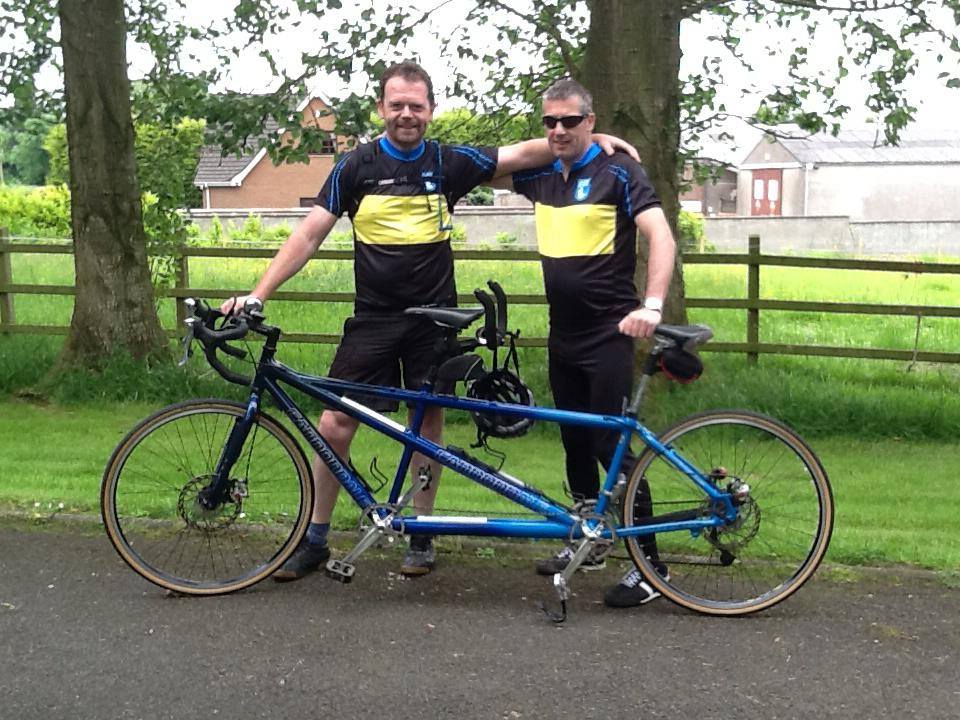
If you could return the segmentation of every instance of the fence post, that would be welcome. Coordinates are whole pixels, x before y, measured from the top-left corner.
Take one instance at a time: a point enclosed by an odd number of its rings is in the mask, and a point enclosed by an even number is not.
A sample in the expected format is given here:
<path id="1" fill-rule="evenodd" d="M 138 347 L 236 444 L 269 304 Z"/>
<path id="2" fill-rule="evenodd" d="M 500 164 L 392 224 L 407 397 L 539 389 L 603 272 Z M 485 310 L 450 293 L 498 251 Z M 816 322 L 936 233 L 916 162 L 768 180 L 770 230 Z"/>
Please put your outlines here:
<path id="1" fill-rule="evenodd" d="M 182 247 L 175 258 L 174 290 L 188 289 L 189 285 L 189 270 L 187 253 L 187 248 Z M 175 298 L 176 310 L 176 331 L 181 337 L 186 331 L 185 321 L 187 316 L 184 298 L 179 296 Z"/>
<path id="2" fill-rule="evenodd" d="M 752 306 L 747 309 L 747 343 L 753 345 L 759 344 L 759 308 L 755 305 L 759 301 L 760 273 L 760 235 L 750 235 L 748 239 L 748 280 L 747 297 Z M 748 351 L 747 356 L 748 364 L 758 364 L 759 353 L 755 351 Z"/>
<path id="3" fill-rule="evenodd" d="M 3 246 L 8 241 L 9 235 L 6 229 L 0 227 L 0 287 L 12 285 L 12 272 L 11 253 L 6 251 Z M 0 325 L 9 326 L 16 324 L 14 308 L 14 294 L 0 290 Z"/>

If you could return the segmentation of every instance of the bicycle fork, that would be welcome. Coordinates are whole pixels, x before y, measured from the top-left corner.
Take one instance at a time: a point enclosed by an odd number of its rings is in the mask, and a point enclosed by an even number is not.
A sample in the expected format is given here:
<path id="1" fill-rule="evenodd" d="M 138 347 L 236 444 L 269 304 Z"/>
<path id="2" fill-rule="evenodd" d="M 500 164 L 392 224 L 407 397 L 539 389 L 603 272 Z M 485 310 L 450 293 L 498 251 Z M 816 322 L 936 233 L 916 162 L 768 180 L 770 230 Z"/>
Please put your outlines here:
<path id="1" fill-rule="evenodd" d="M 259 411 L 259 396 L 253 395 L 249 400 L 246 412 L 243 417 L 236 420 L 215 468 L 211 482 L 198 492 L 198 501 L 205 510 L 214 510 L 226 500 L 230 487 L 230 474 L 241 453 Z"/>

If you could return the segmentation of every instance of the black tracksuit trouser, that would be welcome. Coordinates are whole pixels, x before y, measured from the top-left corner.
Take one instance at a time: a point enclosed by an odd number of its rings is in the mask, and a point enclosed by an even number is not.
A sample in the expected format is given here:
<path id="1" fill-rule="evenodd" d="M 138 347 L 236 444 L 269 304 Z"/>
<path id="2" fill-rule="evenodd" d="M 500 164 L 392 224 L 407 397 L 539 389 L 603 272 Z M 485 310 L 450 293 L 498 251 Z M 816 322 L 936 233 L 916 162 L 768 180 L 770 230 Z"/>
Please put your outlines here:
<path id="1" fill-rule="evenodd" d="M 634 370 L 635 340 L 618 332 L 614 327 L 594 328 L 571 333 L 551 331 L 549 342 L 549 377 L 555 405 L 559 409 L 603 414 L 620 415 L 631 393 Z M 567 480 L 572 494 L 576 500 L 596 499 L 599 493 L 600 477 L 597 462 L 608 470 L 620 437 L 616 431 L 561 424 L 561 436 L 565 452 Z M 652 513 L 648 483 L 643 479 L 635 506 L 635 514 L 640 517 L 649 517 Z M 629 448 L 621 466 L 621 472 L 629 478 L 637 459 Z M 657 558 L 655 536 L 642 543 L 646 554 Z"/>

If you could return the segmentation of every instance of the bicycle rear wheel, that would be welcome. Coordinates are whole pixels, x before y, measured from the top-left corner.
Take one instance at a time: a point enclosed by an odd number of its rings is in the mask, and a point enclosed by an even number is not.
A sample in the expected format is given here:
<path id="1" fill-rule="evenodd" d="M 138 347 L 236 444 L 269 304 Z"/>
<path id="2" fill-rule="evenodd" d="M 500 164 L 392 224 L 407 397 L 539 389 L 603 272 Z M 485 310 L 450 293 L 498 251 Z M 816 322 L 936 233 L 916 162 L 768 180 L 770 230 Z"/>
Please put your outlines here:
<path id="1" fill-rule="evenodd" d="M 108 462 L 101 485 L 101 511 L 107 534 L 119 554 L 136 572 L 157 585 L 180 593 L 203 595 L 228 593 L 250 586 L 271 574 L 289 557 L 306 530 L 312 508 L 313 488 L 310 468 L 298 443 L 284 427 L 265 414 L 259 413 L 230 474 L 229 497 L 211 510 L 200 504 L 198 493 L 211 482 L 220 454 L 236 421 L 247 413 L 246 405 L 220 400 L 196 400 L 169 406 L 140 423 L 121 441 Z"/>
<path id="2" fill-rule="evenodd" d="M 667 598 L 692 610 L 715 615 L 743 615 L 767 608 L 790 596 L 813 574 L 827 550 L 833 523 L 833 501 L 829 480 L 817 456 L 795 432 L 772 418 L 744 411 L 719 411 L 694 415 L 669 428 L 659 438 L 723 489 L 744 484 L 749 488 L 736 521 L 720 527 L 694 532 L 684 530 L 656 534 L 660 560 L 668 565 L 669 578 L 662 577 L 643 550 L 644 538 L 629 538 L 626 543 L 630 556 L 649 582 Z M 638 460 L 624 494 L 624 525 L 633 525 L 644 502 L 649 503 L 654 517 L 681 512 L 710 515 L 708 498 L 688 477 L 648 449 Z M 648 497 L 643 481 L 649 485 Z"/>

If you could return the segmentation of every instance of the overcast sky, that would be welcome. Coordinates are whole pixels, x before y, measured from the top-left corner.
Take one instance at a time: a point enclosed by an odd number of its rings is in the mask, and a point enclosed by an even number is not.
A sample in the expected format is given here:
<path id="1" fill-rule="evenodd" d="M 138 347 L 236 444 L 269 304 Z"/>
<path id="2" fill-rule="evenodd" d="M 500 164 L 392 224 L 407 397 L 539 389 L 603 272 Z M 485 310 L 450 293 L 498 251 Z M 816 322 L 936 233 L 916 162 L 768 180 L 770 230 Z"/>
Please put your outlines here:
<path id="1" fill-rule="evenodd" d="M 726 89 L 721 98 L 729 107 L 754 108 L 757 99 L 743 101 L 741 90 L 751 84 L 766 87 L 784 74 L 784 59 L 767 57 L 765 47 L 773 41 L 776 48 L 791 49 L 800 43 L 809 46 L 809 65 L 827 70 L 836 66 L 836 58 L 842 51 L 839 29 L 834 26 L 821 27 L 812 39 L 802 30 L 793 32 L 747 26 L 752 30 L 741 37 L 741 47 L 747 56 L 758 61 L 752 74 L 732 60 L 725 64 Z M 910 100 L 918 109 L 917 124 L 927 127 L 952 127 L 960 114 L 960 91 L 947 89 L 936 75 L 942 70 L 935 62 L 935 47 L 931 44 L 922 61 L 917 75 L 909 80 Z M 720 25 L 686 22 L 682 25 L 681 38 L 684 55 L 682 73 L 697 71 L 706 52 L 718 53 L 718 49 L 706 39 L 719 31 Z M 251 49 L 230 68 L 232 89 L 252 92 L 265 90 L 271 80 L 265 62 Z M 471 0 L 449 0 L 434 13 L 428 26 L 424 27 L 416 47 L 420 49 L 436 45 L 435 33 L 448 32 L 462 22 Z M 731 120 L 724 128 L 736 136 L 736 145 L 708 143 L 704 153 L 737 163 L 759 139 L 759 133 L 739 121 Z M 288 67 L 296 69 L 300 53 L 310 48 L 321 22 L 312 20 L 297 31 L 291 31 L 274 47 L 282 47 L 281 57 Z M 874 119 L 864 105 L 866 82 L 852 73 L 842 88 L 845 102 L 853 108 L 844 127 L 858 127 Z M 209 0 L 202 4 L 191 3 L 191 13 L 198 19 L 212 21 L 228 13 L 236 0 Z M 421 51 L 419 59 L 432 75 L 439 91 L 448 81 L 450 59 Z M 318 78 L 316 88 L 330 95 L 342 94 L 346 89 L 338 79 Z M 496 42 L 492 30 L 488 26 L 471 29 L 471 40 L 476 45 Z M 410 7 L 436 7 L 442 0 L 411 0 Z M 456 98 L 438 97 L 441 111 L 457 104 Z M 327 15 L 322 22 L 328 29 L 338 27 L 339 17 Z M 940 22 L 953 24 L 952 16 L 944 9 Z M 361 93 L 366 89 L 359 81 L 350 89 Z M 525 57 L 517 51 L 514 58 L 521 67 Z M 513 3 L 522 7 L 523 0 Z"/>
<path id="2" fill-rule="evenodd" d="M 731 108 L 754 109 L 757 99 L 741 100 L 741 90 L 751 84 L 764 87 L 783 76 L 783 58 L 768 57 L 764 49 L 773 39 L 776 47 L 788 50 L 800 43 L 809 46 L 810 67 L 835 68 L 837 56 L 842 52 L 838 28 L 826 25 L 811 39 L 804 33 L 753 27 L 741 37 L 741 47 L 747 56 L 758 60 L 752 74 L 732 60 L 724 65 L 726 85 L 721 98 Z M 934 59 L 935 46 L 931 45 L 923 57 L 918 74 L 909 80 L 910 102 L 918 107 L 917 124 L 927 127 L 955 127 L 960 113 L 960 91 L 945 88 L 936 75 L 941 71 Z M 471 0 L 448 0 L 434 14 L 428 26 L 423 27 L 416 46 L 420 60 L 432 75 L 439 92 L 439 111 L 457 105 L 456 99 L 443 97 L 442 89 L 450 79 L 449 58 L 422 51 L 436 44 L 435 33 L 448 32 L 462 22 Z M 312 18 L 297 30 L 292 30 L 270 43 L 271 50 L 288 70 L 297 71 L 301 53 L 313 50 L 320 28 L 335 29 L 341 21 L 336 13 L 327 13 L 321 21 Z M 227 83 L 228 89 L 245 92 L 262 92 L 269 89 L 273 81 L 265 61 L 259 57 L 257 48 L 250 48 L 230 65 Z M 684 55 L 682 74 L 697 71 L 705 53 L 718 53 L 706 38 L 718 31 L 719 26 L 685 21 L 680 31 Z M 734 162 L 740 161 L 756 142 L 759 134 L 740 121 L 730 121 L 724 128 L 737 136 L 736 146 L 706 143 L 705 154 Z M 853 109 L 844 127 L 858 127 L 873 119 L 864 104 L 866 82 L 852 74 L 842 88 L 844 99 Z M 189 20 L 199 25 L 212 24 L 230 13 L 237 0 L 187 0 Z M 327 95 L 338 96 L 349 90 L 363 92 L 368 89 L 359 77 L 348 89 L 338 79 L 317 78 L 314 87 Z M 142 50 L 130 45 L 131 76 L 142 74 L 148 67 L 149 56 Z M 496 41 L 488 27 L 471 29 L 471 40 L 475 46 Z M 444 0 L 410 0 L 410 7 L 434 7 Z M 953 24 L 951 14 L 944 9 L 941 22 Z M 525 62 L 522 53 L 515 51 L 515 60 L 520 67 Z M 344 12 L 358 12 L 348 1 Z M 516 0 L 514 6 L 521 7 L 526 0 Z"/>

